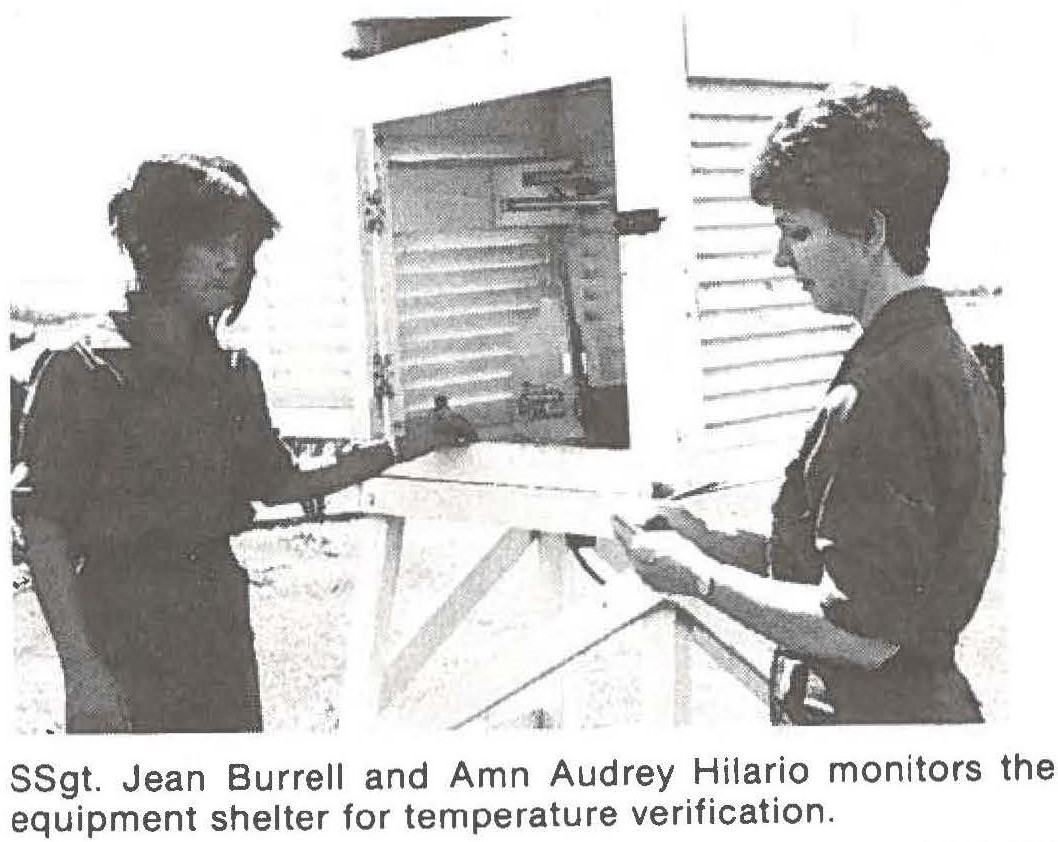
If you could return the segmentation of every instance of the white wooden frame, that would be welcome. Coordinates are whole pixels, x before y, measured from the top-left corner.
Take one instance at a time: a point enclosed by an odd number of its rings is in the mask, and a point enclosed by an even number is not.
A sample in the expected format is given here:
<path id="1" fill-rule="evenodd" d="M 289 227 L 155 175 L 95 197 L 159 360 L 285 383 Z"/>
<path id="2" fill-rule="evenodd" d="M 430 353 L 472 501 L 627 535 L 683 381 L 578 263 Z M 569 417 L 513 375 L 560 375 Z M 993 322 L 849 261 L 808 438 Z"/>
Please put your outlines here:
<path id="1" fill-rule="evenodd" d="M 467 725 L 627 627 L 641 623 L 656 642 L 657 657 L 652 660 L 660 685 L 671 688 L 644 699 L 649 721 L 675 726 L 689 722 L 691 706 L 690 647 L 696 645 L 761 701 L 766 700 L 767 647 L 748 653 L 729 635 L 733 625 L 700 603 L 670 599 L 644 586 L 632 572 L 609 564 L 606 583 L 582 599 L 567 600 L 562 583 L 574 563 L 564 544 L 567 532 L 609 539 L 611 513 L 649 508 L 649 502 L 628 483 L 624 489 L 604 491 L 616 475 L 628 475 L 632 457 L 626 453 L 556 447 L 551 466 L 532 465 L 538 450 L 530 446 L 484 443 L 453 452 L 435 454 L 401 465 L 362 486 L 361 509 L 379 518 L 386 543 L 376 562 L 369 562 L 358 588 L 360 627 L 353 630 L 342 727 L 372 727 L 378 720 L 396 722 L 395 702 L 431 657 L 506 572 L 530 556 L 526 551 L 536 543 L 545 580 L 550 582 L 557 611 L 542 639 L 538 628 L 525 628 L 521 639 L 486 652 L 473 665 L 474 683 L 453 682 L 451 694 L 432 700 L 437 724 L 452 728 Z M 390 629 L 393 601 L 398 591 L 405 518 L 423 516 L 507 525 L 503 535 L 468 572 L 399 651 L 393 653 Z M 571 487 L 570 476 L 581 481 Z M 555 719 L 565 721 L 560 709 Z"/>

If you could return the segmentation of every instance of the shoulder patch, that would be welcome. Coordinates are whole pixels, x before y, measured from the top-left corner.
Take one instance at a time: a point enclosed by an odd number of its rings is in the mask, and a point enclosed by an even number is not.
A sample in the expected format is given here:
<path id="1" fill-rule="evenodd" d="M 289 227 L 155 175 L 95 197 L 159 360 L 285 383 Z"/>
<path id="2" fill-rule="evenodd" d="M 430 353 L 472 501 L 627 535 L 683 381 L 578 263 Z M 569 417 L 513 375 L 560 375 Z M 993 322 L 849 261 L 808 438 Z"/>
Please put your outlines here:
<path id="1" fill-rule="evenodd" d="M 48 350 L 43 353 L 34 365 L 30 381 L 26 385 L 26 393 L 22 408 L 22 417 L 20 426 L 24 426 L 33 412 L 36 404 L 40 387 L 50 374 L 50 370 L 55 366 L 63 365 L 63 360 L 67 361 L 64 365 L 76 367 L 79 362 L 85 372 L 92 373 L 101 372 L 109 375 L 118 386 L 123 386 L 126 381 L 125 375 L 100 355 L 81 343 L 76 343 L 65 350 Z"/>
<path id="2" fill-rule="evenodd" d="M 859 391 L 855 385 L 848 383 L 837 385 L 828 392 L 823 401 L 823 409 L 829 417 L 835 417 L 842 422 L 847 421 L 856 404 L 859 397 Z"/>
<path id="3" fill-rule="evenodd" d="M 90 347 L 79 342 L 71 346 L 71 352 L 79 358 L 87 370 L 93 372 L 103 371 L 111 375 L 119 385 L 124 385 L 126 381 L 125 375 L 114 365 Z"/>

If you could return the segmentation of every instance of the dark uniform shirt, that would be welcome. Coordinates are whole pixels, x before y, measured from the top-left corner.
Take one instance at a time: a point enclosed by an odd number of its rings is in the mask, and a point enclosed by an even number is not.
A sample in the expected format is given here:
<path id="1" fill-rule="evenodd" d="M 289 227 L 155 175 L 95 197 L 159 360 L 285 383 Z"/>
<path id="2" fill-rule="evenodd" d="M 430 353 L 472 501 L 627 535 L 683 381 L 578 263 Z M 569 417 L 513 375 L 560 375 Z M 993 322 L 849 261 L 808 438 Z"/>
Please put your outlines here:
<path id="1" fill-rule="evenodd" d="M 249 526 L 253 513 L 248 501 L 266 499 L 294 466 L 272 429 L 259 371 L 248 355 L 224 351 L 206 339 L 202 347 L 181 360 L 150 357 L 136 349 L 91 351 L 78 347 L 55 353 L 45 365 L 34 390 L 21 445 L 21 459 L 28 465 L 33 493 L 27 510 L 59 524 L 81 552 L 110 555 L 147 546 L 192 550 L 197 543 L 226 537 Z"/>
<path id="2" fill-rule="evenodd" d="M 823 604 L 824 613 L 834 624 L 856 634 L 899 644 L 899 653 L 875 672 L 818 661 L 812 665 L 824 680 L 839 721 L 964 721 L 979 718 L 977 703 L 953 661 L 954 646 L 980 599 L 996 553 L 1001 477 L 1002 438 L 997 401 L 978 364 L 956 334 L 940 292 L 923 287 L 897 296 L 884 306 L 843 360 L 819 415 L 786 473 L 786 480 L 773 509 L 773 532 L 769 546 L 770 573 L 779 579 L 818 584 L 826 574 L 840 594 Z"/>
<path id="3" fill-rule="evenodd" d="M 261 704 L 249 609 L 247 576 L 231 554 L 228 537 L 251 524 L 251 500 L 268 499 L 295 467 L 272 429 L 258 368 L 245 354 L 223 351 L 207 328 L 173 352 L 136 333 L 135 321 L 126 326 L 130 349 L 92 351 L 78 346 L 52 355 L 39 373 L 27 412 L 20 448 L 32 488 L 25 512 L 55 523 L 84 562 L 75 583 L 89 641 L 113 673 L 126 699 L 132 731 L 159 732 L 261 730 Z"/>

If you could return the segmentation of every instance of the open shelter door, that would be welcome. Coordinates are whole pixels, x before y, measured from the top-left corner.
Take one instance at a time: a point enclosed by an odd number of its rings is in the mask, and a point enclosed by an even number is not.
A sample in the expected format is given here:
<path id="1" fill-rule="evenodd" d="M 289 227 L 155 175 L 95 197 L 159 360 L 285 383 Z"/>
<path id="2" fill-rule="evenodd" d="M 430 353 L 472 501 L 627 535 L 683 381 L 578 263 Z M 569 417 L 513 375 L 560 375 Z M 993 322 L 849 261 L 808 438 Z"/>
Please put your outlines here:
<path id="1" fill-rule="evenodd" d="M 390 96 L 376 104 L 375 120 L 358 138 L 363 180 L 365 299 L 372 316 L 368 346 L 376 389 L 373 423 L 392 432 L 429 409 L 439 393 L 501 440 L 586 444 L 674 454 L 688 421 L 683 376 L 693 365 L 688 324 L 694 301 L 682 262 L 689 193 L 681 29 L 678 19 L 627 20 L 618 18 L 576 24 L 568 19 L 505 21 L 368 60 L 359 68 L 365 81 L 385 75 Z M 598 38 L 581 38 L 586 28 L 598 30 Z"/>

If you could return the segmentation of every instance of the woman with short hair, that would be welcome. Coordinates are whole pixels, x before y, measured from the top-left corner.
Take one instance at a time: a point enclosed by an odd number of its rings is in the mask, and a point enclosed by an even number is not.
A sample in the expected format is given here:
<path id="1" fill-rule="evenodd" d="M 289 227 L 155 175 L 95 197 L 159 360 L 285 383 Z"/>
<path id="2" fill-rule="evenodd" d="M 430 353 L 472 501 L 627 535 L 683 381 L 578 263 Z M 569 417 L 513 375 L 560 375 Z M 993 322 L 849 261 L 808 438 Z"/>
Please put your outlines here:
<path id="1" fill-rule="evenodd" d="M 77 346 L 51 355 L 36 381 L 20 443 L 32 490 L 23 518 L 35 587 L 59 654 L 65 682 L 68 732 L 261 731 L 261 704 L 248 601 L 247 576 L 231 553 L 229 538 L 253 523 L 252 500 L 275 503 L 313 499 L 376 475 L 395 461 L 388 443 L 364 447 L 340 455 L 333 466 L 299 471 L 272 428 L 259 369 L 246 353 L 220 347 L 217 326 L 237 319 L 249 295 L 258 248 L 277 231 L 278 223 L 239 167 L 226 159 L 185 155 L 143 162 L 131 184 L 112 198 L 108 209 L 115 237 L 131 258 L 136 276 L 127 311 L 111 315 L 128 348 L 103 350 Z M 448 417 L 434 444 L 470 439 L 474 432 L 461 419 Z"/>
<path id="2" fill-rule="evenodd" d="M 899 89 L 860 87 L 845 91 L 828 91 L 819 102 L 790 113 L 772 132 L 751 174 L 752 197 L 773 208 L 779 235 L 775 265 L 791 269 L 819 311 L 855 317 L 864 332 L 846 354 L 774 504 L 771 536 L 724 535 L 675 510 L 667 521 L 706 554 L 662 533 L 620 531 L 643 579 L 660 590 L 697 596 L 761 633 L 779 645 L 773 673 L 773 719 L 797 722 L 980 722 L 980 705 L 954 660 L 956 641 L 977 607 L 996 554 L 1002 472 L 1002 440 L 998 403 L 976 360 L 955 333 L 942 294 L 924 280 L 931 223 L 948 178 L 948 153 Z"/>

